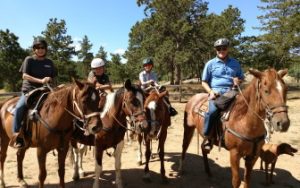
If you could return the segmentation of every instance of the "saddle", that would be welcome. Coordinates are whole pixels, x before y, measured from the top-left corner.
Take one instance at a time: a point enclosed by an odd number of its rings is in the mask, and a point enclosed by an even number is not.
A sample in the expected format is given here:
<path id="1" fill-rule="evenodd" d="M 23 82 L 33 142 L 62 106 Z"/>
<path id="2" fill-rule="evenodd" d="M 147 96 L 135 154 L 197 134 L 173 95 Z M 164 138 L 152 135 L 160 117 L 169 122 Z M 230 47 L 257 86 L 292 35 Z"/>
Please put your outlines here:
<path id="1" fill-rule="evenodd" d="M 210 135 L 212 135 L 210 137 L 212 141 L 218 143 L 219 147 L 221 146 L 225 147 L 224 138 L 223 138 L 225 127 L 225 125 L 229 119 L 231 110 L 234 105 L 235 101 L 234 98 L 229 100 L 228 99 L 224 102 L 219 102 L 223 104 L 224 104 L 223 108 L 221 109 L 217 106 L 220 111 L 220 115 L 218 119 L 216 120 L 215 121 L 215 125 L 211 131 Z M 205 97 L 200 101 L 198 103 L 194 108 L 193 110 L 197 115 L 202 117 L 203 119 L 205 118 L 205 114 L 209 111 L 209 105 L 208 94 L 207 97 Z"/>
<path id="2" fill-rule="evenodd" d="M 235 94 L 234 97 L 232 93 L 231 93 L 227 95 L 224 95 L 228 93 L 225 93 L 225 94 L 219 97 L 214 101 L 216 106 L 217 106 L 220 111 L 220 117 L 222 121 L 223 122 L 228 120 L 229 118 L 230 113 L 235 100 Z M 195 106 L 193 111 L 204 118 L 206 113 L 209 111 L 209 103 L 208 96 L 204 98 L 196 105 Z M 230 97 L 227 96 L 230 95 Z M 221 105 L 222 107 L 219 106 Z"/>
<path id="3" fill-rule="evenodd" d="M 47 97 L 50 91 L 48 88 L 42 87 L 33 90 L 25 95 L 26 96 L 26 100 L 25 102 L 28 109 L 25 109 L 25 113 L 23 115 L 23 119 L 21 128 L 19 134 L 14 136 L 11 140 L 9 144 L 9 145 L 13 147 L 16 141 L 16 139 L 20 138 L 24 140 L 25 146 L 26 148 L 29 144 L 26 138 L 31 136 L 32 135 L 30 125 L 30 121 L 32 121 L 36 122 L 38 119 L 38 115 L 40 108 Z M 16 103 L 10 105 L 6 110 L 14 116 L 15 109 L 16 105 Z"/>

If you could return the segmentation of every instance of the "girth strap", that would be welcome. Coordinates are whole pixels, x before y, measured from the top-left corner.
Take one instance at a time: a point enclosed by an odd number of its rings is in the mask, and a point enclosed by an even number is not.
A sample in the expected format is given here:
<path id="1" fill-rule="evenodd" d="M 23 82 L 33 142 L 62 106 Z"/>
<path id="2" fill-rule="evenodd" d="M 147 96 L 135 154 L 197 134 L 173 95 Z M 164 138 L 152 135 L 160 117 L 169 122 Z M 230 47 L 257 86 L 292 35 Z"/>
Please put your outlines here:
<path id="1" fill-rule="evenodd" d="M 250 142 L 254 144 L 253 147 L 252 152 L 252 156 L 255 156 L 256 153 L 255 153 L 257 149 L 257 146 L 259 142 L 265 139 L 266 134 L 264 134 L 260 136 L 253 138 L 249 138 L 242 135 L 241 135 L 235 131 L 227 127 L 226 126 L 224 132 L 227 131 L 237 137 L 244 141 L 246 141 Z"/>

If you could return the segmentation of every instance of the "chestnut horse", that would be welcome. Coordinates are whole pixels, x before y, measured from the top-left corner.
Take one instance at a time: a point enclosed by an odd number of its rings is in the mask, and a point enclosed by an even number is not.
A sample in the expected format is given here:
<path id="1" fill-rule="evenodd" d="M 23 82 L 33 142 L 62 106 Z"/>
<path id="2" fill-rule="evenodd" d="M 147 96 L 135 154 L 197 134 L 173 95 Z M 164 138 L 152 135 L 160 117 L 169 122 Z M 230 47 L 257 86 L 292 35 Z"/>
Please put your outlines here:
<path id="1" fill-rule="evenodd" d="M 102 171 L 102 159 L 104 150 L 113 147 L 115 148 L 114 155 L 115 159 L 116 181 L 116 185 L 118 188 L 122 188 L 123 186 L 121 175 L 121 155 L 124 145 L 124 136 L 127 129 L 127 122 L 126 115 L 138 126 L 147 126 L 145 114 L 141 104 L 142 98 L 142 91 L 136 87 L 131 84 L 130 80 L 127 80 L 124 85 L 124 87 L 119 89 L 114 93 L 109 93 L 107 96 L 105 105 L 103 110 L 101 113 L 101 119 L 103 123 L 103 128 L 93 137 L 81 137 L 81 139 L 75 139 L 80 143 L 91 145 L 95 146 L 95 156 L 96 160 L 95 173 L 95 180 L 93 186 L 95 188 L 101 186 L 99 185 L 100 181 L 99 178 Z M 77 149 L 77 152 L 73 152 L 75 160 L 82 159 L 82 152 L 81 156 L 77 156 L 81 153 Z M 76 165 L 74 169 L 73 179 L 79 176 L 78 172 L 79 168 Z M 78 161 L 74 161 L 74 164 L 81 166 Z"/>
<path id="2" fill-rule="evenodd" d="M 241 180 L 239 175 L 240 159 L 245 158 L 244 188 L 248 188 L 250 183 L 250 178 L 251 172 L 260 152 L 261 148 L 264 143 L 264 138 L 266 131 L 264 124 L 264 118 L 269 119 L 271 125 L 275 131 L 286 132 L 289 127 L 289 121 L 286 103 L 287 87 L 282 78 L 287 72 L 287 70 L 281 70 L 277 72 L 275 69 L 268 69 L 262 72 L 251 69 L 248 71 L 255 77 L 246 88 L 237 96 L 229 117 L 228 121 L 223 123 L 223 135 L 219 137 L 221 139 L 215 138 L 214 144 L 218 144 L 220 140 L 224 142 L 224 146 L 230 153 L 230 160 L 232 176 L 232 187 L 237 188 L 241 185 Z M 184 118 L 184 135 L 182 149 L 182 156 L 179 170 L 182 171 L 182 167 L 188 147 L 193 136 L 194 129 L 196 128 L 198 133 L 202 135 L 203 126 L 204 122 L 204 118 L 197 113 L 196 107 L 198 103 L 204 100 L 207 100 L 207 94 L 195 94 L 186 104 Z M 209 153 L 202 144 L 201 148 L 203 156 L 205 170 L 208 175 L 210 175 L 210 170 L 208 164 L 207 154 Z"/>
<path id="3" fill-rule="evenodd" d="M 39 167 L 39 187 L 44 187 L 44 182 L 46 178 L 46 155 L 51 150 L 56 149 L 58 153 L 58 163 L 59 165 L 58 172 L 60 180 L 60 187 L 65 187 L 64 179 L 65 169 L 65 160 L 68 149 L 68 145 L 73 129 L 73 119 L 76 118 L 79 120 L 84 122 L 87 132 L 94 134 L 101 129 L 100 113 L 98 109 L 99 98 L 98 93 L 94 88 L 92 84 L 75 81 L 76 84 L 69 85 L 50 92 L 48 96 L 42 105 L 39 114 L 40 118 L 36 121 L 29 121 L 27 126 L 30 134 L 24 134 L 25 140 L 25 148 L 19 149 L 17 153 L 17 157 L 18 173 L 17 177 L 21 186 L 28 186 L 24 179 L 22 166 L 26 150 L 30 147 L 36 147 Z M 17 96 L 4 103 L 1 109 L 1 119 L 0 132 L 1 150 L 0 155 L 1 161 L 0 186 L 5 188 L 4 177 L 4 163 L 6 158 L 9 141 L 13 134 L 12 130 L 13 115 L 8 109 L 15 105 L 18 99 Z"/>
<path id="4" fill-rule="evenodd" d="M 167 91 L 159 93 L 158 89 L 155 88 L 146 94 L 146 98 L 144 104 L 144 108 L 146 112 L 148 123 L 151 125 L 141 131 L 139 127 L 134 127 L 135 133 L 137 137 L 138 143 L 138 164 L 141 165 L 142 163 L 142 149 L 141 144 L 144 139 L 146 149 L 145 150 L 145 159 L 146 159 L 144 171 L 144 175 L 143 179 L 146 181 L 150 181 L 149 164 L 151 153 L 151 143 L 153 138 L 157 139 L 159 140 L 158 145 L 158 152 L 160 160 L 161 168 L 160 170 L 162 183 L 166 183 L 168 182 L 167 178 L 165 174 L 164 159 L 164 147 L 167 136 L 167 128 L 171 125 L 171 121 L 167 105 L 165 103 L 163 97 L 167 95 Z M 150 134 L 151 130 L 155 130 L 153 135 Z"/>

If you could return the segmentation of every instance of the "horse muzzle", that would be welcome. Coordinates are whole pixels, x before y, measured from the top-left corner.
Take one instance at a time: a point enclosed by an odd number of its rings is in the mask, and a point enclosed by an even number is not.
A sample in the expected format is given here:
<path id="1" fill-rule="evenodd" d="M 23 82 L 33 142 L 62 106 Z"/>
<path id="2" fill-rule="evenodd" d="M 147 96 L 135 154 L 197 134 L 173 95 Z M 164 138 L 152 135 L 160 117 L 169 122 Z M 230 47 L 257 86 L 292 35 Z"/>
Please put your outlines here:
<path id="1" fill-rule="evenodd" d="M 286 132 L 288 129 L 290 125 L 290 121 L 286 113 L 282 114 L 278 114 L 274 115 L 272 119 L 271 118 L 271 122 L 275 131 L 280 132 Z"/>
<path id="2" fill-rule="evenodd" d="M 101 128 L 101 123 L 95 122 L 96 123 L 92 123 L 88 125 L 87 124 L 87 128 L 84 134 L 87 136 L 91 134 L 98 134 L 96 133 L 100 132 Z M 99 122 L 101 122 L 100 120 Z"/>

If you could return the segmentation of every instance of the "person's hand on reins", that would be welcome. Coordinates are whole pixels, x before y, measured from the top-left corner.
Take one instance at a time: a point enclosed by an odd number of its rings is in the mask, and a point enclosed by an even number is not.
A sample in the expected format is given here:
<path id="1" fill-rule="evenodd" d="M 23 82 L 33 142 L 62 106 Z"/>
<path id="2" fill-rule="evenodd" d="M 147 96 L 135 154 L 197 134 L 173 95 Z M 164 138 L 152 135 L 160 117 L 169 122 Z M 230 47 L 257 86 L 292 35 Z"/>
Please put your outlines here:
<path id="1" fill-rule="evenodd" d="M 42 84 L 46 84 L 51 82 L 52 80 L 52 78 L 50 77 L 44 77 L 42 80 Z"/>
<path id="2" fill-rule="evenodd" d="M 212 90 L 209 92 L 209 100 L 213 100 L 217 98 L 218 94 L 216 93 Z"/>

